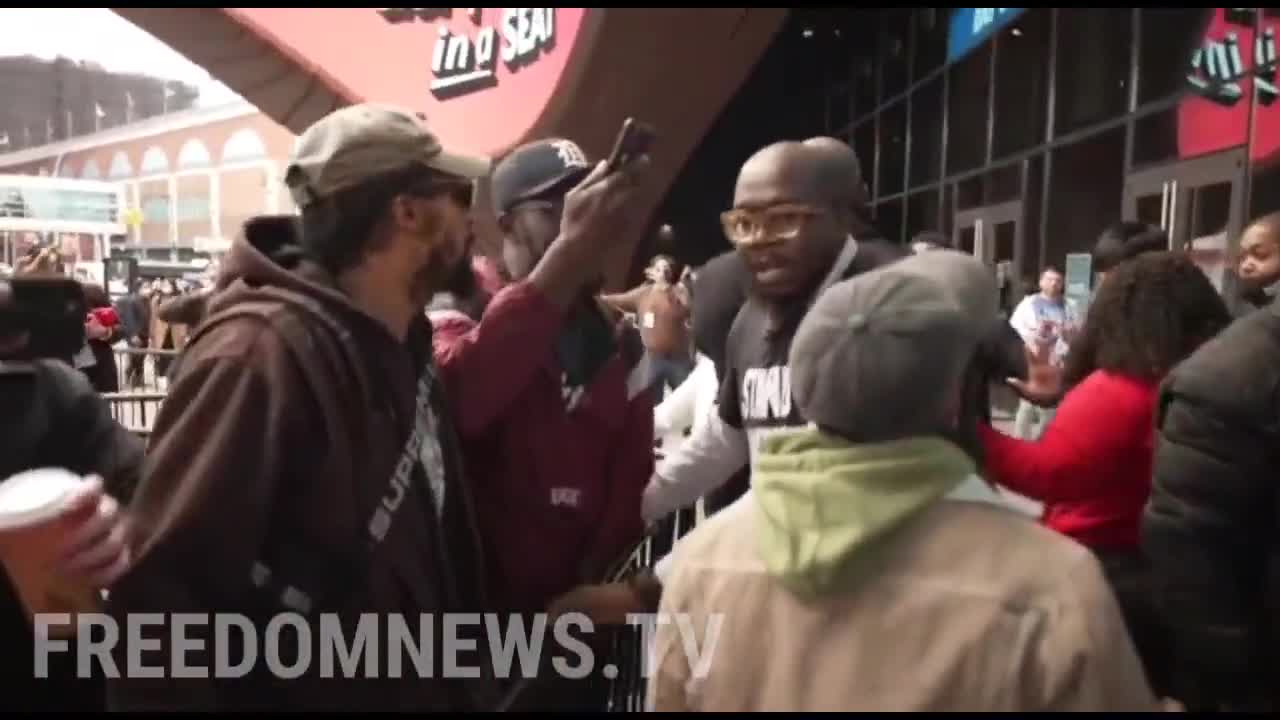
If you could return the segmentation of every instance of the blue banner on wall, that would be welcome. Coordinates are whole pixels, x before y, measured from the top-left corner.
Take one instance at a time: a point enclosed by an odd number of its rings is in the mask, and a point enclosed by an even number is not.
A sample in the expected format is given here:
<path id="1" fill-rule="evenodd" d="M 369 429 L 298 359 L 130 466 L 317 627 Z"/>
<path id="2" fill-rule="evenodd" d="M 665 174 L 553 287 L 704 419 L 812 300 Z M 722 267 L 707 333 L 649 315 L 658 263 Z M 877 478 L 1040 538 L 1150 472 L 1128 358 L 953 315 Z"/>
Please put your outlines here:
<path id="1" fill-rule="evenodd" d="M 955 62 L 980 45 L 1000 29 L 1007 25 L 1024 12 L 1025 8 L 956 8 L 951 16 L 949 29 L 947 62 Z"/>

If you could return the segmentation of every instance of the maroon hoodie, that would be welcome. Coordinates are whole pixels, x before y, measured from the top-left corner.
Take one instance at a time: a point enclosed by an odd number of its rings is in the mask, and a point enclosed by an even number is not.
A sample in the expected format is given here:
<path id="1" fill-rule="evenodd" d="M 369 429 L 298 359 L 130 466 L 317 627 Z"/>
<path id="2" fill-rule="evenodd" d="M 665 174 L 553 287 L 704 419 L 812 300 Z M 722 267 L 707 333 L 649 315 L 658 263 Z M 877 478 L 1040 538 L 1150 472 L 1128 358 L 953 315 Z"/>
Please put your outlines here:
<path id="1" fill-rule="evenodd" d="M 478 324 L 457 312 L 432 313 L 435 356 L 448 392 L 454 423 L 461 438 L 468 477 L 481 510 L 479 521 L 489 563 L 489 587 L 492 599 L 503 611 L 541 612 L 552 599 L 583 582 L 594 581 L 644 532 L 640 512 L 642 493 L 653 469 L 653 406 L 635 368 L 616 351 L 582 390 L 565 389 L 555 346 L 566 315 L 531 284 L 520 281 L 501 290 L 492 300 Z"/>

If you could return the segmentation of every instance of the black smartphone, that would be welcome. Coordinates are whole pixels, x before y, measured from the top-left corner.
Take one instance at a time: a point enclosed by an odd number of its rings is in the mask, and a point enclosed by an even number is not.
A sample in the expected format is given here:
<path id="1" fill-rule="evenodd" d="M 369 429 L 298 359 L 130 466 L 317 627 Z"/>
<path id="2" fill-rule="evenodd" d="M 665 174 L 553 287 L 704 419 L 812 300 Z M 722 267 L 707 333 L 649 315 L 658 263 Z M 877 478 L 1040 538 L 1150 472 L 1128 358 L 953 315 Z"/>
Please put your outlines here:
<path id="1" fill-rule="evenodd" d="M 629 116 L 624 122 L 616 140 L 607 162 L 607 169 L 609 173 L 616 172 L 640 156 L 648 152 L 657 136 L 652 127 Z"/>

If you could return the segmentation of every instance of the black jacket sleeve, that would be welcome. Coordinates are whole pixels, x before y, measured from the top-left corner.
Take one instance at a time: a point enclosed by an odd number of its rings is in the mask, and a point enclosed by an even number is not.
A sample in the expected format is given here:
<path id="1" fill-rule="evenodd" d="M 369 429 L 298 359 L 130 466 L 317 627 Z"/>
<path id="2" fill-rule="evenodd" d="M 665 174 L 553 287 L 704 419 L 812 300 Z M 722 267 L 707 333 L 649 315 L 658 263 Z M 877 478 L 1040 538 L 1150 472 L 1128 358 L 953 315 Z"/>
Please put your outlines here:
<path id="1" fill-rule="evenodd" d="M 54 409 L 51 432 L 44 445 L 52 449 L 45 455 L 61 460 L 59 464 L 74 472 L 84 475 L 95 474 L 102 476 L 106 489 L 123 504 L 129 502 L 141 476 L 144 447 L 143 441 L 114 420 L 107 402 L 98 394 L 81 373 L 58 361 L 42 361 L 43 382 L 47 383 L 50 405 Z"/>
<path id="2" fill-rule="evenodd" d="M 1193 709 L 1248 704 L 1271 691 L 1266 654 L 1273 651 L 1268 596 L 1276 588 L 1269 568 L 1277 539 L 1277 450 L 1280 446 L 1277 411 L 1280 407 L 1280 318 L 1270 313 L 1237 323 L 1181 365 L 1163 385 L 1157 410 L 1157 432 L 1152 496 L 1144 518 L 1143 543 L 1155 571 L 1157 598 L 1169 622 L 1175 649 L 1175 694 Z"/>
<path id="3" fill-rule="evenodd" d="M 1017 332 L 1005 319 L 997 317 L 980 343 L 979 352 L 981 362 L 989 382 L 1002 382 L 1008 378 L 1027 379 L 1028 367 L 1024 342 Z"/>

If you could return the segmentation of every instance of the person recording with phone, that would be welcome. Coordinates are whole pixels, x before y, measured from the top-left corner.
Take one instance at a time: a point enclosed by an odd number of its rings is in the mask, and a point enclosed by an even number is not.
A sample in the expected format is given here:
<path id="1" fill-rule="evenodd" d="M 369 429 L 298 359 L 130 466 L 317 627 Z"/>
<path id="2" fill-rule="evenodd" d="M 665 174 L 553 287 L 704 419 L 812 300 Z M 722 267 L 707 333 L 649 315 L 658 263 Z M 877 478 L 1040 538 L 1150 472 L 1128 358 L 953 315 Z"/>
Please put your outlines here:
<path id="1" fill-rule="evenodd" d="M 245 612 L 260 621 L 280 612 L 383 611 L 429 620 L 435 613 L 492 611 L 485 575 L 493 545 L 476 524 L 481 495 L 491 492 L 471 467 L 463 480 L 461 450 L 498 412 L 524 400 L 525 385 L 545 405 L 547 384 L 532 381 L 548 367 L 513 368 L 508 361 L 528 354 L 529 322 L 552 337 L 545 346 L 552 361 L 560 325 L 593 280 L 621 230 L 642 161 L 616 174 L 596 168 L 571 189 L 559 187 L 562 208 L 540 225 L 550 236 L 521 231 L 511 249 L 531 243 L 541 259 L 494 299 L 477 328 L 447 342 L 427 326 L 425 308 L 463 252 L 473 180 L 486 172 L 489 163 L 447 151 L 420 115 L 382 104 L 361 104 L 333 112 L 303 132 L 285 179 L 303 215 L 255 218 L 231 248 L 209 314 L 179 363 L 169 399 L 156 421 L 145 478 L 126 520 L 136 561 L 111 591 L 109 610 L 115 614 L 183 608 Z M 262 662 L 242 681 L 121 678 L 108 683 L 112 709 L 237 707 L 467 710 L 495 708 L 494 679 L 481 660 L 465 652 L 458 662 L 483 668 L 480 679 L 323 677 L 316 669 L 288 683 L 271 682 Z M 350 504 L 352 483 L 376 483 L 372 517 Z M 540 497 L 572 510 L 583 498 L 559 488 Z M 499 543 L 506 554 L 521 554 L 545 542 L 541 525 L 535 543 Z M 399 501 L 395 515 L 382 516 L 387 486 Z M 503 514 L 511 499 L 483 507 L 485 517 Z M 353 537 L 368 538 L 355 556 L 341 551 Z M 117 664 L 142 648 L 121 643 Z M 529 215 L 541 212 L 531 196 L 520 194 Z M 435 633 L 432 650 L 440 653 L 443 639 Z M 145 652 L 145 664 L 163 659 Z M 474 652 L 490 651 L 481 639 Z"/>
<path id="2" fill-rule="evenodd" d="M 641 538 L 640 495 L 652 469 L 653 415 L 637 353 L 631 353 L 596 297 L 606 261 L 626 235 L 635 188 L 649 161 L 641 156 L 612 170 L 606 163 L 592 164 L 581 147 L 566 139 L 546 139 L 520 146 L 500 161 L 492 172 L 492 198 L 503 236 L 503 259 L 512 282 L 494 296 L 477 323 L 456 312 L 433 322 L 436 358 L 452 403 L 451 413 L 460 435 L 469 478 L 485 511 L 479 519 L 490 568 L 488 582 L 497 611 L 526 617 L 526 627 L 558 597 L 582 583 L 598 580 L 621 552 Z M 516 699 L 518 709 L 603 708 L 598 674 L 579 682 L 555 677 L 546 652 L 539 677 Z M 601 184 L 608 188 L 597 202 L 586 203 L 583 196 Z"/>

